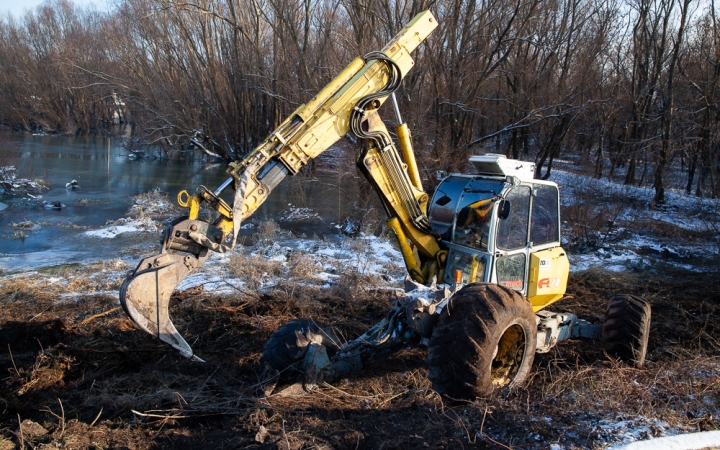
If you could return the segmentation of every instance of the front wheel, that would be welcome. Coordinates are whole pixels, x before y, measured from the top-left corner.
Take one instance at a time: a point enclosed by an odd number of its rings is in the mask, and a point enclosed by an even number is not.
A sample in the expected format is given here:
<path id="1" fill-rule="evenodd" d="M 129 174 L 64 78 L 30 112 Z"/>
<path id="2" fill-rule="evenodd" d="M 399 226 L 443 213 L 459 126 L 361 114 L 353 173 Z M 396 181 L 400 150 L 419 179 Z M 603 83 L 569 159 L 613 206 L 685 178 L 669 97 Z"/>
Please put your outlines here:
<path id="1" fill-rule="evenodd" d="M 518 292 L 496 284 L 483 283 L 466 286 L 453 296 L 441 313 L 428 344 L 428 359 L 429 377 L 435 390 L 442 395 L 450 398 L 471 400 L 475 398 L 488 396 L 497 388 L 513 388 L 521 385 L 529 373 L 535 354 L 537 329 L 535 315 L 529 302 Z"/>

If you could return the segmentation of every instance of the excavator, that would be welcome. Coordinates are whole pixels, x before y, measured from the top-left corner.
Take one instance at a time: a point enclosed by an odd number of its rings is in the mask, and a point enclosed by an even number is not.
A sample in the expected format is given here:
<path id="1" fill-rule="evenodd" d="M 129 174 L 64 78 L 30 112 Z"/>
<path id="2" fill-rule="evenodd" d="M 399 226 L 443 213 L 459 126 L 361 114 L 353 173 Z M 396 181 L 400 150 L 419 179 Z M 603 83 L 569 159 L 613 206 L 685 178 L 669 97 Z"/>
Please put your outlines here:
<path id="1" fill-rule="evenodd" d="M 564 297 L 570 268 L 566 252 L 561 246 L 559 187 L 553 182 L 533 179 L 534 164 L 492 154 L 470 156 L 471 173 L 440 174 L 432 197 L 424 190 L 407 124 L 403 123 L 394 93 L 414 64 L 412 54 L 439 24 L 429 10 L 416 15 L 384 48 L 355 59 L 311 100 L 299 107 L 247 156 L 228 165 L 228 179 L 214 191 L 200 185 L 193 196 L 182 190 L 178 195 L 178 204 L 187 209 L 187 215 L 172 222 L 163 232 L 160 253 L 143 259 L 123 283 L 119 297 L 125 312 L 141 329 L 178 350 L 185 357 L 201 362 L 170 320 L 168 307 L 173 290 L 186 276 L 203 265 L 210 252 L 232 252 L 241 226 L 285 178 L 297 174 L 307 163 L 347 135 L 361 143 L 356 165 L 380 198 L 407 269 L 404 293 L 383 319 L 353 341 L 341 342 L 329 326 L 306 318 L 285 323 L 268 339 L 260 362 L 279 377 L 292 373 L 303 387 L 351 374 L 407 345 L 426 345 L 428 375 L 436 392 L 454 400 L 488 396 L 495 391 L 521 387 L 531 368 L 535 353 L 547 352 L 558 343 L 571 338 L 604 339 L 609 350 L 640 367 L 644 362 L 649 334 L 650 306 L 645 299 L 631 295 L 617 295 L 610 301 L 605 317 L 590 322 L 570 313 L 555 313 L 544 309 Z M 397 120 L 396 144 L 378 111 L 390 98 Z M 234 190 L 232 206 L 219 197 L 228 187 Z M 210 222 L 200 218 L 201 209 L 212 210 L 217 218 Z"/>

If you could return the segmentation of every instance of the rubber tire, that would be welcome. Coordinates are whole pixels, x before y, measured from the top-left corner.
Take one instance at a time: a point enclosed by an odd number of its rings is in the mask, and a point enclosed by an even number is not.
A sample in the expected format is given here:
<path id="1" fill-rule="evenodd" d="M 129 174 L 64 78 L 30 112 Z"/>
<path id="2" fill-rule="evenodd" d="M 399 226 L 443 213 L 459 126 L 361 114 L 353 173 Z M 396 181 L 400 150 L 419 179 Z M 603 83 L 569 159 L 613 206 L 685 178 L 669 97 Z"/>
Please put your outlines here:
<path id="1" fill-rule="evenodd" d="M 305 347 L 298 345 L 297 331 L 306 336 L 308 332 L 320 336 L 322 344 L 330 357 L 336 353 L 339 347 L 339 340 L 328 325 L 306 318 L 291 320 L 278 328 L 270 337 L 264 347 L 260 361 L 262 367 L 268 366 L 282 373 L 287 371 L 292 372 L 298 371 L 305 354 Z"/>
<path id="2" fill-rule="evenodd" d="M 466 286 L 455 294 L 440 314 L 429 341 L 427 363 L 431 382 L 435 391 L 449 399 L 466 400 L 489 396 L 497 387 L 510 389 L 518 387 L 524 382 L 532 366 L 537 342 L 537 332 L 536 317 L 528 300 L 514 290 L 492 283 L 480 283 Z M 521 331 L 524 338 L 520 362 L 514 365 L 515 372 L 504 385 L 495 386 L 493 382 L 493 362 L 502 337 L 513 325 L 515 333 Z"/>
<path id="3" fill-rule="evenodd" d="M 622 294 L 613 297 L 607 307 L 602 329 L 602 341 L 608 344 L 607 348 L 609 352 L 632 364 L 639 369 L 643 366 L 646 356 L 650 331 L 651 313 L 650 303 L 645 299 L 634 295 Z"/>

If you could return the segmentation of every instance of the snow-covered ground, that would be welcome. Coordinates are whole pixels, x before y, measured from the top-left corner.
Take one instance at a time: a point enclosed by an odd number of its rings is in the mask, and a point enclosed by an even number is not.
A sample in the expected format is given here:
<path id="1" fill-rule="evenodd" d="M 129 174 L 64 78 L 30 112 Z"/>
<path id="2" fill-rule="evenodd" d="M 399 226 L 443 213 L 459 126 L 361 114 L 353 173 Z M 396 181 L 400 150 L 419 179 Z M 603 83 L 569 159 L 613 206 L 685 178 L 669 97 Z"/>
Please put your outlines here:
<path id="1" fill-rule="evenodd" d="M 642 187 L 630 186 L 604 179 L 598 179 L 562 170 L 554 169 L 549 180 L 556 182 L 560 187 L 561 203 L 565 209 L 586 207 L 589 221 L 596 222 L 587 224 L 596 246 L 570 246 L 568 240 L 573 236 L 572 229 L 579 225 L 563 219 L 563 245 L 570 250 L 571 270 L 576 271 L 597 267 L 613 271 L 646 270 L 656 265 L 658 261 L 686 270 L 707 270 L 705 263 L 718 257 L 720 252 L 720 200 L 702 199 L 674 190 L 666 190 L 667 203 L 658 207 L 651 206 L 655 190 Z M 656 236 L 656 229 L 671 230 L 670 236 Z M 708 239 L 694 239 L 699 232 L 707 235 Z"/>
<path id="2" fill-rule="evenodd" d="M 340 280 L 339 271 L 355 270 L 361 275 L 375 277 L 384 284 L 401 286 L 405 275 L 400 252 L 386 241 L 374 236 L 361 236 L 355 239 L 346 238 L 329 241 L 317 239 L 282 237 L 267 241 L 262 241 L 252 247 L 246 248 L 238 247 L 236 251 L 251 260 L 255 258 L 275 263 L 287 272 L 291 264 L 290 259 L 305 256 L 309 258 L 307 262 L 319 269 L 306 276 L 304 282 L 323 288 L 328 288 Z M 238 289 L 247 289 L 246 280 L 232 275 L 233 254 L 219 254 L 213 253 L 201 270 L 192 274 L 182 281 L 177 289 L 181 291 L 203 285 L 204 290 L 216 293 L 231 293 Z M 278 278 L 266 273 L 257 278 L 253 278 L 254 288 L 259 291 L 270 289 L 277 284 Z"/>
<path id="3" fill-rule="evenodd" d="M 713 228 L 718 226 L 718 211 L 720 207 L 717 200 L 701 199 L 672 190 L 667 192 L 668 202 L 660 208 L 650 208 L 654 190 L 626 185 L 604 179 L 600 180 L 557 169 L 552 172 L 551 180 L 561 186 L 561 199 L 564 209 L 575 206 L 589 198 L 595 203 L 588 206 L 589 213 L 602 215 L 604 211 L 608 215 L 600 219 L 591 217 L 596 222 L 600 220 L 603 224 L 590 224 L 595 246 L 570 241 L 577 224 L 563 220 L 563 244 L 569 255 L 572 271 L 600 268 L 611 271 L 646 270 L 655 266 L 659 261 L 686 270 L 708 270 L 704 263 L 717 256 L 720 249 L 720 236 L 713 232 Z M 359 265 L 358 270 L 369 275 L 378 274 L 388 263 L 401 264 L 402 259 L 394 244 L 369 236 L 362 236 L 362 242 L 372 247 L 360 254 L 341 239 L 325 240 L 287 237 L 276 243 L 274 250 L 262 250 L 273 252 L 272 257 L 277 258 L 290 251 L 301 251 L 322 258 L 347 262 L 353 261 Z M 172 208 L 163 197 L 156 193 L 137 200 L 130 213 L 142 212 L 140 219 L 121 219 L 107 226 L 84 232 L 87 237 L 111 239 L 125 233 L 158 231 L 163 227 L 148 216 L 171 212 Z M 297 208 L 289 204 L 288 209 L 278 215 L 278 222 L 322 220 L 318 213 L 309 208 Z M 180 286 L 192 287 L 193 279 L 205 278 L 204 283 L 212 283 L 208 276 L 227 262 L 228 256 L 214 255 L 202 273 L 193 276 Z M 676 229 L 676 238 L 656 236 L 650 228 L 654 224 L 662 224 Z M 690 232 L 705 232 L 716 237 L 708 239 L 683 239 L 683 230 Z M 249 222 L 242 228 L 247 229 L 256 224 Z M 241 249 L 257 255 L 257 250 Z M 614 207 L 601 209 L 610 202 Z"/>

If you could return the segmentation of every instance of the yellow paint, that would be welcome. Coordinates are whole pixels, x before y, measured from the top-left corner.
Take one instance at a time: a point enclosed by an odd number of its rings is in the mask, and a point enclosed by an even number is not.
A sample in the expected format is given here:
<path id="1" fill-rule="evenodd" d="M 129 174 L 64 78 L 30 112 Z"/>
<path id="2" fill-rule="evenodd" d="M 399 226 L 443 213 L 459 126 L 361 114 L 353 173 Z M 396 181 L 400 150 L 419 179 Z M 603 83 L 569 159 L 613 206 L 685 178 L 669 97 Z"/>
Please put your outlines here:
<path id="1" fill-rule="evenodd" d="M 477 278 L 478 272 L 479 266 L 480 268 L 481 259 L 478 254 L 474 254 L 476 255 L 473 255 L 471 264 L 470 273 L 468 279 L 468 283 L 474 283 L 478 281 Z"/>
<path id="2" fill-rule="evenodd" d="M 180 191 L 177 196 L 177 201 L 180 206 L 189 209 L 188 218 L 191 220 L 197 220 L 199 216 L 201 199 L 197 196 L 190 196 L 186 190 Z M 185 200 L 182 198 L 185 197 Z"/>
<path id="3" fill-rule="evenodd" d="M 393 217 L 387 221 L 388 227 L 392 229 L 396 236 L 409 274 L 419 283 L 426 283 L 426 279 L 422 276 L 418 261 L 413 253 L 413 249 L 411 249 L 403 230 L 397 217 Z"/>
<path id="4" fill-rule="evenodd" d="M 404 232 L 408 239 L 413 242 L 421 256 L 434 259 L 436 255 L 440 250 L 436 237 L 425 233 L 415 227 L 408 213 L 401 203 L 398 192 L 393 189 L 389 177 L 380 161 L 379 150 L 372 147 L 367 153 L 362 163 L 368 173 L 368 177 L 376 186 L 376 190 L 384 203 L 391 212 L 391 215 L 397 217 Z M 410 188 L 414 197 L 418 202 L 422 211 L 427 211 L 428 197 L 425 192 L 414 187 L 408 178 L 407 173 L 403 171 L 402 176 L 406 178 L 404 184 Z M 369 128 L 373 131 L 387 130 L 380 120 L 375 121 L 369 120 Z M 390 151 L 397 152 L 394 148 Z"/>
<path id="5" fill-rule="evenodd" d="M 189 198 L 189 193 L 185 190 L 183 190 L 178 193 L 177 197 L 177 201 L 178 205 L 184 208 L 188 208 L 189 206 L 188 202 Z"/>
<path id="6" fill-rule="evenodd" d="M 536 252 L 530 255 L 529 275 L 528 286 L 528 299 L 532 305 L 534 312 L 544 308 L 563 297 L 566 290 L 569 272 L 569 262 L 565 251 L 560 247 L 556 247 L 551 249 Z"/>
<path id="7" fill-rule="evenodd" d="M 399 146 L 404 160 L 407 165 L 407 169 L 410 179 L 415 187 L 420 190 L 423 190 L 422 184 L 417 165 L 410 137 L 410 132 L 406 123 L 403 123 L 396 128 L 396 134 L 397 132 Z"/>
<path id="8" fill-rule="evenodd" d="M 223 217 L 216 223 L 214 225 L 221 230 L 223 234 L 223 238 L 225 237 L 232 232 L 233 232 L 233 222 L 231 219 L 227 219 Z"/>

